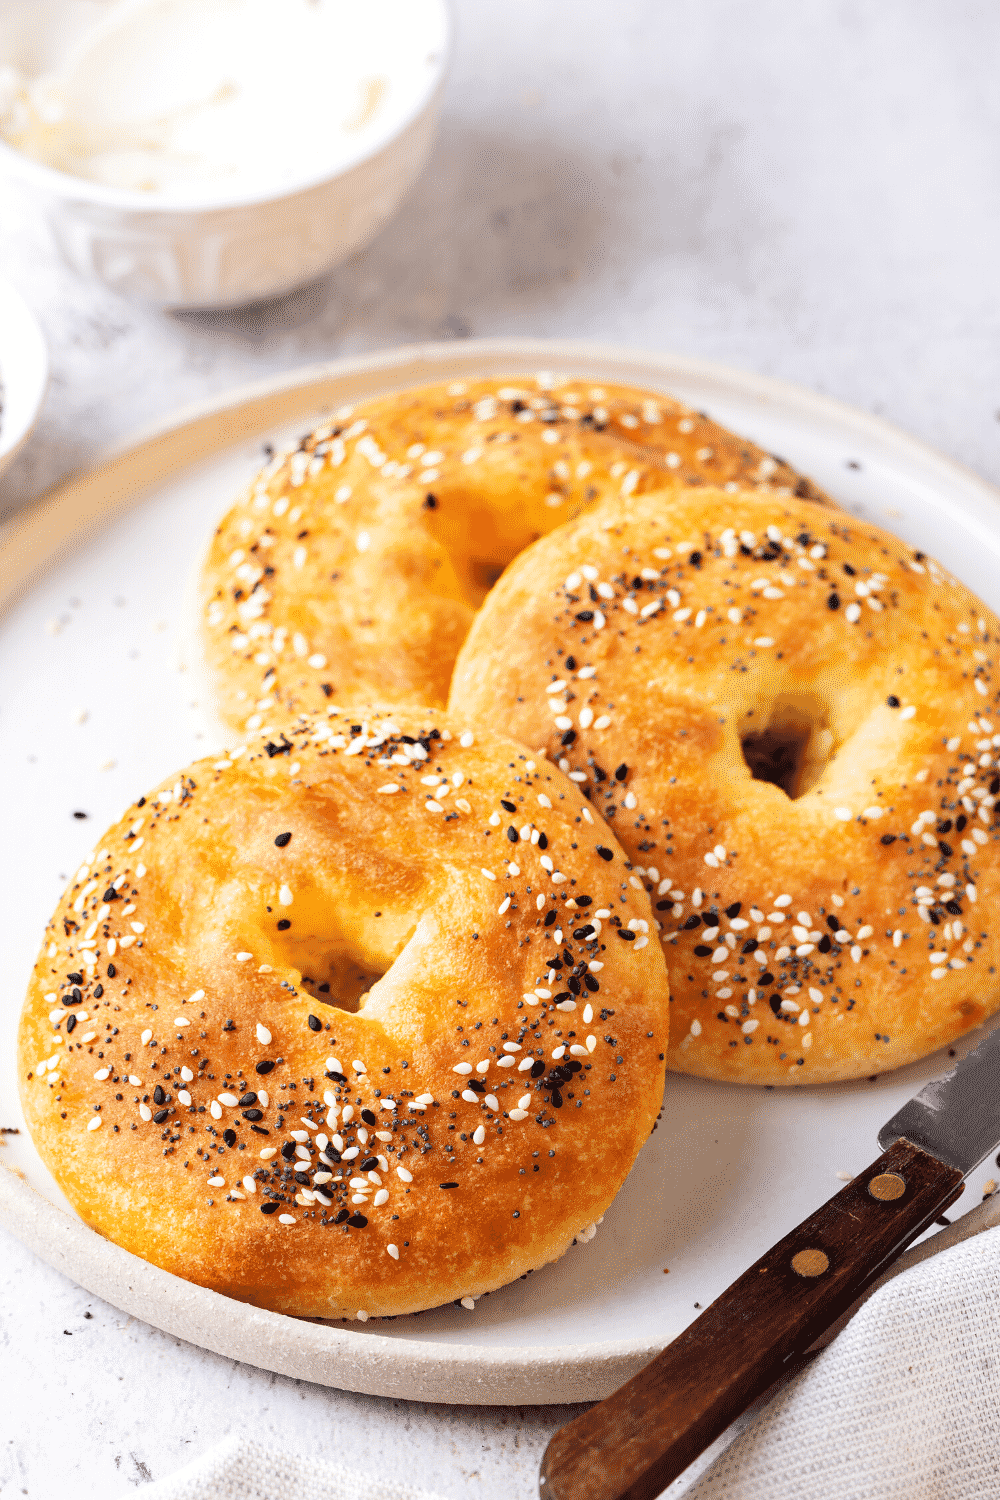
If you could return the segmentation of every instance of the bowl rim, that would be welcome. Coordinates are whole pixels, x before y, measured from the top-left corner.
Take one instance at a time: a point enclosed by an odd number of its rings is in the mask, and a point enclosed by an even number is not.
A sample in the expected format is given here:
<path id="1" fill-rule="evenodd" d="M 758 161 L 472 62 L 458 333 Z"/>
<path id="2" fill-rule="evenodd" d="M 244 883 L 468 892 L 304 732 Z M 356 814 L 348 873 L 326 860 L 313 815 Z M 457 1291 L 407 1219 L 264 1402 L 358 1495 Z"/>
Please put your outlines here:
<path id="1" fill-rule="evenodd" d="M 0 278 L 0 387 L 2 391 L 2 409 L 0 413 L 0 469 L 4 468 L 30 434 L 38 417 L 47 389 L 49 377 L 49 359 L 47 345 L 37 320 L 22 296 L 10 282 Z"/>
<path id="2" fill-rule="evenodd" d="M 372 159 L 402 137 L 433 105 L 443 83 L 452 58 L 454 37 L 453 0 L 423 0 L 434 13 L 442 40 L 414 103 L 400 121 L 348 155 L 335 170 L 322 171 L 277 191 L 244 191 L 213 197 L 195 198 L 178 191 L 149 194 L 136 189 L 115 188 L 47 166 L 18 151 L 0 136 L 0 173 L 17 177 L 64 201 L 92 204 L 145 214 L 151 218 L 183 214 L 209 214 L 222 211 L 258 207 L 295 198 L 344 177 L 361 164 Z"/>

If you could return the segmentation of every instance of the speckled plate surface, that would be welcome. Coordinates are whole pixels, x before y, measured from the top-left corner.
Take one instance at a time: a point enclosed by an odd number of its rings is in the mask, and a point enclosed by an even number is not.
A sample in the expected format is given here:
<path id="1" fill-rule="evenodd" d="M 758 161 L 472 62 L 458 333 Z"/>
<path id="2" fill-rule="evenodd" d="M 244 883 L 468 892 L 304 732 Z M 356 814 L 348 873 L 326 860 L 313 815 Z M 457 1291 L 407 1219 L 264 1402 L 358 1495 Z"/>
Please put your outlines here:
<path id="1" fill-rule="evenodd" d="M 22 1127 L 0 1150 L 0 1222 L 83 1286 L 137 1317 L 236 1360 L 329 1385 L 383 1395 L 466 1403 L 547 1403 L 601 1398 L 641 1366 L 761 1253 L 838 1189 L 837 1171 L 855 1172 L 877 1155 L 876 1130 L 904 1100 L 948 1063 L 943 1054 L 873 1081 L 778 1093 L 669 1077 L 662 1121 L 592 1243 L 575 1246 L 561 1262 L 480 1301 L 474 1313 L 451 1306 L 411 1318 L 327 1326 L 259 1311 L 169 1276 L 97 1236 L 76 1218 L 24 1135 L 14 1070 L 14 1038 L 20 1003 L 41 932 L 66 879 L 128 802 L 176 768 L 216 747 L 195 674 L 179 667 L 185 588 L 210 526 L 262 460 L 262 444 L 297 436 L 332 408 L 352 399 L 436 379 L 548 370 L 672 391 L 807 472 L 845 506 L 930 551 L 1000 610 L 1000 495 L 983 481 L 884 423 L 810 393 L 703 361 L 586 344 L 490 340 L 415 347 L 301 371 L 184 414 L 55 492 L 0 535 L 0 643 L 3 690 L 0 742 L 7 779 L 3 901 L 8 914 L 0 1021 L 0 1126 Z M 965 1201 L 977 1202 L 988 1164 L 973 1179 Z"/>

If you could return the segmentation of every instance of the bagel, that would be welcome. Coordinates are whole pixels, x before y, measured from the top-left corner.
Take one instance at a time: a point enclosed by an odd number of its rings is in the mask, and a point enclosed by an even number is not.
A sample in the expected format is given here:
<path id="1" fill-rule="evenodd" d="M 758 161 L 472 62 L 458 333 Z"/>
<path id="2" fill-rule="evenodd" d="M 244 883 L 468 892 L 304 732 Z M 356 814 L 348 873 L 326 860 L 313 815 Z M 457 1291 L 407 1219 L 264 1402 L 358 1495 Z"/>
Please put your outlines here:
<path id="1" fill-rule="evenodd" d="M 609 821 L 656 906 L 671 987 L 670 1068 L 719 1080 L 803 1084 L 873 1075 L 920 1058 L 976 1026 L 996 1009 L 998 858 L 994 804 L 1000 791 L 996 616 L 938 564 L 878 527 L 801 501 L 713 491 L 640 498 L 578 519 L 536 543 L 513 564 L 487 599 L 458 658 L 449 710 L 548 750 Z"/>
<path id="2" fill-rule="evenodd" d="M 455 657 L 482 599 L 503 569 L 525 546 L 581 510 L 610 497 L 662 486 L 736 482 L 823 499 L 820 492 L 781 462 L 661 393 L 541 377 L 432 385 L 343 409 L 289 452 L 274 459 L 224 518 L 210 543 L 199 583 L 199 609 L 206 662 L 223 721 L 239 732 L 255 729 L 279 709 L 295 712 L 354 702 L 400 702 L 444 706 Z"/>
<path id="3" fill-rule="evenodd" d="M 57 906 L 32 978 L 19 1029 L 19 1072 L 25 1116 L 39 1152 L 86 1223 L 141 1257 L 201 1285 L 278 1312 L 334 1318 L 405 1313 L 484 1293 L 558 1257 L 602 1217 L 650 1132 L 661 1102 L 668 1023 L 666 976 L 646 893 L 629 885 L 622 850 L 562 773 L 509 740 L 470 731 L 425 708 L 353 715 L 334 708 L 317 718 L 302 717 L 223 759 L 200 761 L 136 805 L 101 839 Z"/>

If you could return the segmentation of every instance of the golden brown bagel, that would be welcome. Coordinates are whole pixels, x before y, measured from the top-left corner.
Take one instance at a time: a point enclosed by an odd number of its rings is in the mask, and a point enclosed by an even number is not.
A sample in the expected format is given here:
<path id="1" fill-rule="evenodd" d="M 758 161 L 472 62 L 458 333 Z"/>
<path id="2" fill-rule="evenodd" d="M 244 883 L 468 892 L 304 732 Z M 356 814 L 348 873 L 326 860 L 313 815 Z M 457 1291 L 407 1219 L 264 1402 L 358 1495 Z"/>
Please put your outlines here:
<path id="1" fill-rule="evenodd" d="M 515 378 L 429 386 L 347 408 L 269 466 L 220 523 L 202 569 L 200 607 L 205 653 L 223 717 L 237 731 L 258 727 L 277 707 L 297 712 L 334 702 L 416 702 L 443 706 L 456 654 L 486 591 L 523 547 L 577 513 L 609 497 L 671 485 L 735 482 L 822 499 L 821 493 L 778 460 L 661 393 L 575 380 Z"/>
<path id="2" fill-rule="evenodd" d="M 20 1024 L 19 1072 L 25 1115 L 39 1152 L 84 1219 L 117 1243 L 174 1273 L 234 1297 L 288 1313 L 334 1317 L 399 1314 L 486 1292 L 558 1257 L 605 1212 L 649 1133 L 661 1101 L 668 1021 L 666 976 L 646 894 L 629 886 L 622 851 L 570 781 L 522 747 L 422 709 L 304 717 L 231 759 L 199 762 L 133 808 L 104 837 L 57 907 L 34 972 Z"/>
<path id="3" fill-rule="evenodd" d="M 870 1075 L 920 1058 L 978 1024 L 997 1008 L 998 933 L 994 917 L 1000 887 L 994 805 L 1000 786 L 996 616 L 940 566 L 875 526 L 793 500 L 715 491 L 642 498 L 571 522 L 522 554 L 489 596 L 459 656 L 450 711 L 503 729 L 532 746 L 545 746 L 610 822 L 656 905 L 672 989 L 670 1067 L 708 1077 L 763 1083 L 808 1083 Z"/>

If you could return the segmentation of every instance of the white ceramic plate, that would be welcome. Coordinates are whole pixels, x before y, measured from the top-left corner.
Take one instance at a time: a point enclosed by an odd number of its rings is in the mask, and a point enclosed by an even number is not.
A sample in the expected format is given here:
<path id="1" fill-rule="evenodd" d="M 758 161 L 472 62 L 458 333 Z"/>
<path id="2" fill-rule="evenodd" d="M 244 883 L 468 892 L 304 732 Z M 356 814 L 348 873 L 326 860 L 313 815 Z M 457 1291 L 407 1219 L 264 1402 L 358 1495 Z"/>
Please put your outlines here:
<path id="1" fill-rule="evenodd" d="M 0 589 L 4 697 L 0 744 L 7 780 L 3 872 L 5 991 L 0 1008 L 0 1125 L 22 1125 L 13 1062 L 16 1018 L 40 934 L 66 879 L 130 799 L 214 745 L 176 651 L 185 584 L 211 524 L 262 461 L 262 445 L 304 432 L 320 415 L 349 400 L 436 379 L 545 369 L 672 391 L 809 473 L 850 510 L 878 522 L 936 556 L 1000 609 L 1000 496 L 972 474 L 880 422 L 813 394 L 698 360 L 590 345 L 506 340 L 417 347 L 299 372 L 180 417 L 49 497 L 4 537 Z M 877 1155 L 876 1130 L 906 1098 L 950 1061 L 940 1054 L 898 1073 L 859 1083 L 769 1092 L 670 1076 L 662 1121 L 592 1243 L 574 1247 L 561 1262 L 480 1301 L 474 1313 L 451 1306 L 415 1317 L 357 1325 L 321 1325 L 261 1312 L 173 1278 L 101 1239 L 74 1217 L 23 1132 L 0 1150 L 13 1172 L 0 1172 L 0 1221 L 84 1286 L 135 1316 L 225 1355 L 320 1383 L 379 1394 L 468 1403 L 556 1402 L 599 1398 L 618 1385 L 672 1338 L 753 1260 L 839 1188 L 837 1171 L 856 1172 Z M 977 1202 L 989 1162 L 971 1181 L 966 1202 Z"/>
<path id="2" fill-rule="evenodd" d="M 47 350 L 40 328 L 24 300 L 9 283 L 0 281 L 0 472 L 4 469 L 30 433 L 36 421 L 48 384 L 48 359 Z"/>

